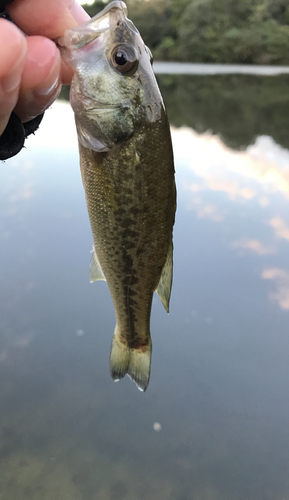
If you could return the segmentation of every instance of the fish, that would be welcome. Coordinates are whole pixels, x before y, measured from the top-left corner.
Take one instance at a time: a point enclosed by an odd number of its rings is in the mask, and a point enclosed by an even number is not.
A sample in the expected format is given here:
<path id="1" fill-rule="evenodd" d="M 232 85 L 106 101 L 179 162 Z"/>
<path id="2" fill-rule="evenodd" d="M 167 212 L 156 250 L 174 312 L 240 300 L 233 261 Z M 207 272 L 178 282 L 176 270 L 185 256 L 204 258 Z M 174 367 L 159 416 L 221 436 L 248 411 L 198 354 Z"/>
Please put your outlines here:
<path id="1" fill-rule="evenodd" d="M 90 281 L 106 280 L 114 306 L 116 322 L 110 353 L 110 374 L 116 382 L 128 374 L 142 392 L 146 390 L 150 377 L 152 344 L 150 330 L 150 320 L 153 292 L 157 292 L 167 312 L 171 295 L 173 260 L 173 245 L 172 238 L 176 207 L 175 169 L 169 123 L 162 98 L 152 67 L 152 55 L 135 26 L 128 18 L 126 4 L 121 1 L 113 1 L 90 20 L 71 30 L 67 30 L 58 41 L 63 58 L 71 65 L 74 71 L 70 92 L 70 102 L 74 112 L 79 146 L 80 167 L 93 238 L 93 253 L 90 266 Z"/>

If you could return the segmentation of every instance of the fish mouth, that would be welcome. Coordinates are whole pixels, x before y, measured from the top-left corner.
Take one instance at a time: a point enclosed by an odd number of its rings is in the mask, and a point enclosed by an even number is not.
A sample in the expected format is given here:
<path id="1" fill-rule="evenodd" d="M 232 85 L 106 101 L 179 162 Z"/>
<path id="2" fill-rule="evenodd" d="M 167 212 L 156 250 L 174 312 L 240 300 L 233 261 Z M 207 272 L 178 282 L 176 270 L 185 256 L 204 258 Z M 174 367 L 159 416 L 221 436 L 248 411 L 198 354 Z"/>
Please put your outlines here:
<path id="1" fill-rule="evenodd" d="M 106 31 L 116 24 L 121 20 L 126 24 L 129 29 L 138 34 L 138 30 L 134 25 L 127 17 L 127 8 L 125 3 L 118 0 L 114 0 L 105 7 L 104 9 L 89 20 L 72 30 L 67 30 L 62 37 L 57 38 L 57 42 L 61 49 L 65 49 L 74 50 L 83 47 L 97 38 Z"/>

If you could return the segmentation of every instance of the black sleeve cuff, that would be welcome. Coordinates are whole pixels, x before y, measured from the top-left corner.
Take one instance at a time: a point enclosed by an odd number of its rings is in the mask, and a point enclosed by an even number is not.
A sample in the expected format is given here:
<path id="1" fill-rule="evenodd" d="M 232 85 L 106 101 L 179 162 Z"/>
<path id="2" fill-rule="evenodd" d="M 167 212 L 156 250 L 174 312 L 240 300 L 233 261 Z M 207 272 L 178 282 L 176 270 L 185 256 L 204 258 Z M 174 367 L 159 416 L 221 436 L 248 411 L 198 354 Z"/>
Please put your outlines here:
<path id="1" fill-rule="evenodd" d="M 0 137 L 0 160 L 6 160 L 18 154 L 24 145 L 25 138 L 32 133 L 36 131 L 44 115 L 44 113 L 27 122 L 22 123 L 18 116 L 13 112 L 12 113 L 8 123 L 3 133 Z"/>

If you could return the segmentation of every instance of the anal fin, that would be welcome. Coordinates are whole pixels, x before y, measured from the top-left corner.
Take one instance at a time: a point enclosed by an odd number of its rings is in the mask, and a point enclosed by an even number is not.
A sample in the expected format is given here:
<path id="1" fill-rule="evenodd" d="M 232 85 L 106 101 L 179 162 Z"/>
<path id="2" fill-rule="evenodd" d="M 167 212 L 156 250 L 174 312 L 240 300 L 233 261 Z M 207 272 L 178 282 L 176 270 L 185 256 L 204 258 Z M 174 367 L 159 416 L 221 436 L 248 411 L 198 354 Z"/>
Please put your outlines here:
<path id="1" fill-rule="evenodd" d="M 101 280 L 106 281 L 105 277 L 98 259 L 95 249 L 93 245 L 92 252 L 92 256 L 90 266 L 89 278 L 91 283 L 95 281 Z"/>

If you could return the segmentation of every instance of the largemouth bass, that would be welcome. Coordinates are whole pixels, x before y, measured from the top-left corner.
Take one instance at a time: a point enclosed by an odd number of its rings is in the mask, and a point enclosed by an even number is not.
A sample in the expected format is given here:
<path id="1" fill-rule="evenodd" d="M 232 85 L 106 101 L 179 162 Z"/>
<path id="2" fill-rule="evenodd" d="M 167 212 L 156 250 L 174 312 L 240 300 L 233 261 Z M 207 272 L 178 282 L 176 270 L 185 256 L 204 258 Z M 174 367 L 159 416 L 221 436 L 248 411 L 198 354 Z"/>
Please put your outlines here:
<path id="1" fill-rule="evenodd" d="M 74 111 L 79 143 L 80 164 L 94 244 L 90 270 L 90 281 L 107 280 L 115 310 L 116 324 L 110 353 L 110 369 L 113 380 L 119 380 L 127 373 L 142 391 L 146 389 L 150 376 L 151 354 L 150 317 L 153 292 L 157 291 L 168 312 L 172 281 L 173 252 L 172 237 L 176 205 L 173 156 L 169 126 L 161 95 L 151 65 L 152 57 L 135 26 L 127 17 L 126 5 L 120 1 L 113 1 L 105 9 L 83 25 L 66 32 L 59 42 L 63 56 L 75 70 L 69 97 Z"/>

